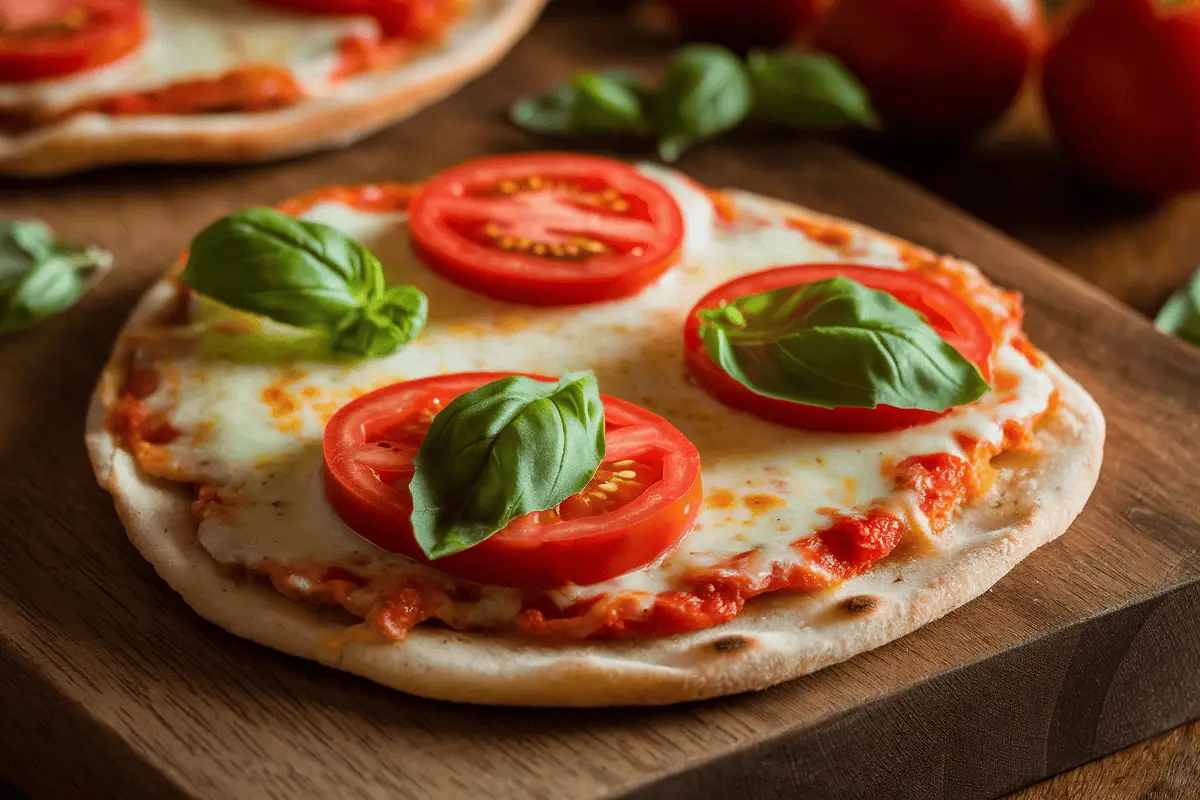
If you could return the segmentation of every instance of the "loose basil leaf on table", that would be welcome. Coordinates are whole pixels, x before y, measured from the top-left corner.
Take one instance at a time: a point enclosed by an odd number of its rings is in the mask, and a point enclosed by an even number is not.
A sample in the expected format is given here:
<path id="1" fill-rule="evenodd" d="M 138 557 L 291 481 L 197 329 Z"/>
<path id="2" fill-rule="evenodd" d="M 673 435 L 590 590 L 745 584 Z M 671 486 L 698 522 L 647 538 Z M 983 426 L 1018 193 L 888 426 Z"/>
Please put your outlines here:
<path id="1" fill-rule="evenodd" d="M 1193 344 L 1200 346 L 1200 270 L 1190 280 L 1188 284 L 1174 292 L 1155 317 L 1155 326 L 1166 333 L 1173 334 Z"/>
<path id="2" fill-rule="evenodd" d="M 665 161 L 672 162 L 696 142 L 714 137 L 735 127 L 743 121 L 751 109 L 753 95 L 750 79 L 740 59 L 728 49 L 713 45 L 693 45 L 681 49 L 666 71 L 656 97 L 654 128 L 659 137 L 659 154 Z"/>
<path id="3" fill-rule="evenodd" d="M 979 399 L 990 387 L 977 367 L 958 352 L 913 310 L 888 294 L 843 277 L 744 296 L 723 307 L 699 311 L 702 338 L 707 352 L 728 375 L 757 393 L 779 399 L 825 408 L 890 406 L 898 408 L 941 411 Z"/>
<path id="4" fill-rule="evenodd" d="M 226 305 L 296 327 L 322 330 L 330 333 L 330 350 L 339 355 L 372 357 L 386 355 L 415 338 L 424 327 L 428 305 L 423 293 L 413 286 L 386 287 L 382 264 L 360 243 L 328 225 L 300 220 L 270 209 L 251 209 L 224 217 L 201 232 L 193 241 L 182 279 L 192 289 Z"/>
<path id="5" fill-rule="evenodd" d="M 415 474 L 410 484 L 413 506 L 411 520 L 416 540 L 430 559 L 442 558 L 479 544 L 524 514 L 550 509 L 583 489 L 593 477 L 605 453 L 604 413 L 595 377 L 586 373 L 569 373 L 554 384 L 517 376 L 488 383 L 453 400 L 434 418 L 415 460 Z"/>
<path id="6" fill-rule="evenodd" d="M 582 72 L 575 74 L 569 83 L 560 86 L 541 96 L 520 99 L 511 107 L 510 116 L 515 124 L 534 133 L 553 135 L 595 134 L 599 133 L 641 135 L 649 132 L 645 109 L 650 92 L 633 73 L 623 70 L 614 70 L 602 73 Z"/>
<path id="7" fill-rule="evenodd" d="M 44 318 L 60 312 L 71 306 L 82 296 L 89 277 L 112 264 L 112 254 L 97 247 L 71 248 L 58 242 L 49 228 L 39 221 L 4 219 L 0 221 L 0 335 L 17 332 L 31 327 Z"/>
<path id="8" fill-rule="evenodd" d="M 871 129 L 879 128 L 879 121 L 864 87 L 839 61 L 831 56 L 814 53 L 753 51 L 748 58 L 748 66 L 754 92 L 754 116 L 807 128 L 829 128 L 855 126 Z"/>

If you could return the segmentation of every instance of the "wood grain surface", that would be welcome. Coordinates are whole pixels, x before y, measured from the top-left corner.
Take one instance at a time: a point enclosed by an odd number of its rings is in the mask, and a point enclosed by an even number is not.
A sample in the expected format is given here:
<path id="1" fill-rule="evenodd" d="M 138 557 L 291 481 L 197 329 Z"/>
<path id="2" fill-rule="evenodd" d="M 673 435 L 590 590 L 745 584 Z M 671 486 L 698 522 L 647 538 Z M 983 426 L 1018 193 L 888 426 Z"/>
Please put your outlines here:
<path id="1" fill-rule="evenodd" d="M 996 280 L 1026 292 L 1030 335 L 1093 392 L 1110 419 L 1105 468 L 1094 499 L 1069 534 L 1032 556 L 990 593 L 952 615 L 884 648 L 767 692 L 665 709 L 573 712 L 484 710 L 418 700 L 239 641 L 200 620 L 160 582 L 127 542 L 103 492 L 94 485 L 80 441 L 88 393 L 121 321 L 140 293 L 204 222 L 242 206 L 266 203 L 322 183 L 419 177 L 468 156 L 544 145 L 504 125 L 500 113 L 515 94 L 546 87 L 579 66 L 656 65 L 668 44 L 655 36 L 632 35 L 611 13 L 556 9 L 495 71 L 448 101 L 348 152 L 277 165 L 238 169 L 121 169 L 40 185 L 0 186 L 0 213 L 42 216 L 73 239 L 100 242 L 117 252 L 121 266 L 80 306 L 24 336 L 0 341 L 0 607 L 0 770 L 32 797 L 572 797 L 991 797 L 1095 758 L 1200 715 L 1194 665 L 1200 656 L 1200 418 L 1200 357 L 1114 301 L 1006 238 L 835 148 L 798 137 L 739 136 L 692 152 L 680 166 L 705 183 L 740 187 L 811 205 L 976 261 Z"/>

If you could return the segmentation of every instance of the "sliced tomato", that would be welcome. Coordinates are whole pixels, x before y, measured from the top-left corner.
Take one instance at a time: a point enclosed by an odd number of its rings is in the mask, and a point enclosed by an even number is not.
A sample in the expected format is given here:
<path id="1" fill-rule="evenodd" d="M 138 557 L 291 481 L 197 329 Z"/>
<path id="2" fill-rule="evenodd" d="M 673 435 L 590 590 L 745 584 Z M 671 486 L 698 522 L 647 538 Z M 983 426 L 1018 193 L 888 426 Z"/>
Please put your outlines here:
<path id="1" fill-rule="evenodd" d="M 678 257 L 684 233 L 682 213 L 670 192 L 625 163 L 599 157 L 550 153 L 492 157 L 467 162 L 435 175 L 413 201 L 410 210 L 410 228 L 417 253 L 436 271 L 472 290 L 506 301 L 544 305 L 565 305 L 598 302 L 635 294 L 662 274 Z"/>
<path id="2" fill-rule="evenodd" d="M 699 385 L 723 403 L 776 423 L 809 430 L 848 432 L 880 432 L 905 428 L 929 422 L 948 413 L 913 409 L 903 409 L 882 405 L 871 408 L 821 408 L 760 395 L 725 373 L 709 356 L 700 337 L 699 311 L 720 306 L 740 297 L 779 288 L 800 285 L 839 276 L 854 280 L 872 289 L 886 292 L 916 311 L 951 345 L 981 370 L 990 381 L 990 361 L 993 343 L 986 327 L 969 305 L 947 289 L 909 271 L 843 264 L 806 264 L 776 268 L 744 276 L 723 284 L 703 297 L 690 312 L 684 329 L 686 363 L 690 373 Z"/>
<path id="3" fill-rule="evenodd" d="M 670 548 L 693 527 L 701 504 L 700 457 L 694 445 L 667 421 L 632 404 L 602 394 L 606 420 L 607 454 L 597 473 L 585 490 L 552 510 L 525 515 L 480 544 L 432 563 L 439 571 L 486 584 L 546 589 L 571 584 L 593 584 L 648 564 Z M 435 413 L 458 395 L 513 373 L 461 373 L 394 384 L 360 397 L 336 412 L 324 433 L 325 495 L 341 519 L 354 531 L 380 547 L 428 564 L 411 528 L 412 499 L 407 487 L 414 473 L 413 461 Z"/>
<path id="4" fill-rule="evenodd" d="M 370 16 L 377 20 L 383 33 L 390 37 L 400 37 L 413 41 L 423 41 L 436 38 L 458 15 L 462 0 L 256 0 L 260 3 L 314 13 Z"/>
<path id="5" fill-rule="evenodd" d="M 137 48 L 145 37 L 145 24 L 140 0 L 0 0 L 0 82 L 26 82 L 70 74 L 112 62 Z"/>

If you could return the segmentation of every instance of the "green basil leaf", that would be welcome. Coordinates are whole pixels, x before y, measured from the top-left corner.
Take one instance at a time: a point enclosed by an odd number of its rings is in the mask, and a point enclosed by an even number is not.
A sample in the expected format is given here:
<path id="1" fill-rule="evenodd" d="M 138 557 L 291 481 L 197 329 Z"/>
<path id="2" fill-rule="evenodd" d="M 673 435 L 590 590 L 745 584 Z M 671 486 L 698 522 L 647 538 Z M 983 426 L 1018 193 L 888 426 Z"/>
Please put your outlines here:
<path id="1" fill-rule="evenodd" d="M 410 489 L 413 500 L 412 524 L 417 541 L 428 556 L 435 559 L 461 551 L 482 542 L 523 514 L 550 509 L 583 489 L 593 477 L 605 453 L 604 414 L 595 377 L 585 373 L 571 373 L 552 384 L 518 376 L 497 380 L 458 397 L 435 417 L 417 455 Z"/>
<path id="2" fill-rule="evenodd" d="M 640 76 L 632 70 L 625 68 L 614 68 L 598 73 L 608 81 L 620 85 L 636 96 L 644 111 L 648 113 L 654 104 L 656 92 L 652 87 L 647 86 Z"/>
<path id="3" fill-rule="evenodd" d="M 82 294 L 84 285 L 79 273 L 65 259 L 53 258 L 39 263 L 18 279 L 13 279 L 0 285 L 0 334 L 10 333 L 28 328 L 43 318 L 64 310 L 76 302 Z"/>
<path id="4" fill-rule="evenodd" d="M 756 51 L 749 54 L 748 65 L 755 96 L 754 113 L 759 117 L 806 128 L 827 128 L 853 126 L 875 129 L 879 128 L 879 120 L 861 83 L 836 59 L 829 55 L 792 52 L 775 53 Z"/>
<path id="5" fill-rule="evenodd" d="M 564 84 L 542 95 L 522 98 L 514 102 L 509 111 L 510 120 L 519 127 L 536 134 L 549 135 L 560 135 L 574 133 L 572 125 L 575 107 L 578 101 L 578 91 L 570 84 Z"/>
<path id="6" fill-rule="evenodd" d="M 693 45 L 681 49 L 667 70 L 658 92 L 654 117 L 654 127 L 659 136 L 659 154 L 666 161 L 673 162 L 695 142 L 714 137 L 737 126 L 749 113 L 752 101 L 752 92 L 750 80 L 740 59 L 728 49 L 714 45 Z"/>
<path id="7" fill-rule="evenodd" d="M 1155 326 L 1166 333 L 1173 334 L 1193 344 L 1200 346 L 1200 270 L 1190 280 L 1188 284 L 1175 292 L 1158 313 L 1155 319 Z"/>
<path id="8" fill-rule="evenodd" d="M 327 225 L 299 220 L 271 209 L 253 209 L 228 216 L 207 227 L 194 239 L 182 280 L 200 294 L 232 308 L 268 318 L 284 325 L 324 331 L 328 335 L 329 349 L 335 354 L 362 357 L 383 356 L 412 341 L 424 327 L 428 309 L 426 296 L 414 286 L 397 286 L 386 289 L 382 265 L 362 244 Z M 281 359 L 292 349 L 280 347 Z"/>
<path id="9" fill-rule="evenodd" d="M 252 209 L 224 217 L 201 232 L 193 241 L 182 279 L 191 288 L 230 306 L 301 327 L 333 327 L 348 313 L 357 310 L 384 290 L 382 265 L 360 243 L 328 225 L 303 221 L 270 209 Z"/>
<path id="10" fill-rule="evenodd" d="M 827 280 L 740 297 L 727 307 L 700 311 L 702 340 L 708 353 L 726 373 L 758 394 L 824 408 L 847 407 L 871 408 L 881 404 L 901 408 L 940 411 L 980 399 L 990 388 L 978 368 L 952 347 L 916 312 L 885 292 L 873 290 L 841 276 Z"/>
<path id="11" fill-rule="evenodd" d="M 333 332 L 331 347 L 334 353 L 371 357 L 386 355 L 415 339 L 423 329 L 427 318 L 428 304 L 426 295 L 415 287 L 404 285 L 389 288 L 384 294 L 371 300 L 366 307 L 351 312 L 343 318 Z"/>
<path id="12" fill-rule="evenodd" d="M 515 102 L 510 110 L 510 119 L 520 127 L 538 134 L 561 135 L 600 133 L 643 135 L 648 130 L 643 103 L 650 94 L 633 73 L 623 70 L 614 70 L 606 73 L 580 72 L 568 82 L 539 97 L 523 98 Z"/>
<path id="13" fill-rule="evenodd" d="M 643 134 L 648 131 L 641 100 L 638 94 L 626 83 L 603 74 L 581 73 L 572 78 L 571 85 L 578 96 L 572 117 L 572 127 L 577 132 L 625 134 Z"/>
<path id="14" fill-rule="evenodd" d="M 55 253 L 55 240 L 49 227 L 39 221 L 31 220 L 5 219 L 0 221 L 0 281 L 4 281 L 24 273 L 35 263 L 48 259 Z"/>
<path id="15" fill-rule="evenodd" d="M 0 220 L 0 335 L 29 328 L 44 318 L 60 312 L 74 304 L 83 295 L 89 276 L 111 265 L 112 255 L 97 247 L 78 249 L 59 244 L 47 226 L 35 220 Z"/>

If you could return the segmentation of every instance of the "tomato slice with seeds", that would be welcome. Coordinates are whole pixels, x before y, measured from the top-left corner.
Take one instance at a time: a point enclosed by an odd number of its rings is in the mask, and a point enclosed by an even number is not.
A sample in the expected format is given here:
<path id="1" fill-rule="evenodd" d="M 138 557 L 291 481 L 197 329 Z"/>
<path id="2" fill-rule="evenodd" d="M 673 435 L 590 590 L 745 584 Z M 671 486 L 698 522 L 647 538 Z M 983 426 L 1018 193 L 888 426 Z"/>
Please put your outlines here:
<path id="1" fill-rule="evenodd" d="M 112 62 L 137 48 L 145 37 L 145 23 L 140 0 L 0 0 L 0 82 L 25 82 L 71 74 Z"/>
<path id="2" fill-rule="evenodd" d="M 625 163 L 600 157 L 550 153 L 491 157 L 467 162 L 433 176 L 410 206 L 410 227 L 415 250 L 434 270 L 469 289 L 509 302 L 543 305 L 570 305 L 605 301 L 635 294 L 666 271 L 678 258 L 684 235 L 683 214 L 669 191 Z"/>
<path id="3" fill-rule="evenodd" d="M 586 489 L 551 510 L 525 515 L 479 545 L 431 563 L 437 570 L 484 584 L 544 589 L 603 581 L 650 563 L 677 543 L 694 526 L 702 498 L 699 455 L 693 444 L 667 421 L 630 403 L 602 394 L 606 421 L 607 456 Z M 413 476 L 413 460 L 435 414 L 456 396 L 514 373 L 461 373 L 394 384 L 364 395 L 341 408 L 330 421 L 324 435 L 325 490 L 332 507 L 347 526 L 379 547 L 430 564 L 414 538 L 410 521 L 412 502 L 407 486 Z"/>
<path id="4" fill-rule="evenodd" d="M 990 382 L 990 364 L 993 342 L 983 322 L 967 303 L 946 288 L 910 271 L 844 264 L 805 264 L 770 269 L 734 279 L 709 292 L 691 310 L 684 328 L 685 354 L 688 371 L 699 385 L 723 403 L 776 423 L 809 430 L 865 433 L 895 430 L 929 422 L 948 413 L 881 405 L 873 408 L 821 408 L 760 395 L 725 373 L 710 357 L 700 337 L 699 311 L 719 307 L 739 297 L 789 286 L 795 286 L 840 276 L 859 282 L 869 288 L 886 292 L 922 315 L 940 336 L 980 369 Z"/>
<path id="5" fill-rule="evenodd" d="M 318 14 L 337 14 L 370 16 L 376 19 L 385 35 L 416 41 L 424 41 L 438 36 L 459 13 L 460 0 L 255 0 L 260 3 Z"/>

